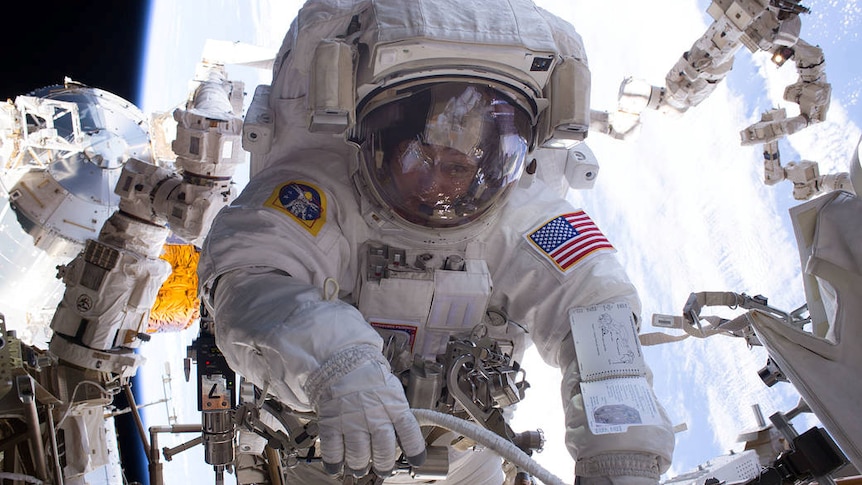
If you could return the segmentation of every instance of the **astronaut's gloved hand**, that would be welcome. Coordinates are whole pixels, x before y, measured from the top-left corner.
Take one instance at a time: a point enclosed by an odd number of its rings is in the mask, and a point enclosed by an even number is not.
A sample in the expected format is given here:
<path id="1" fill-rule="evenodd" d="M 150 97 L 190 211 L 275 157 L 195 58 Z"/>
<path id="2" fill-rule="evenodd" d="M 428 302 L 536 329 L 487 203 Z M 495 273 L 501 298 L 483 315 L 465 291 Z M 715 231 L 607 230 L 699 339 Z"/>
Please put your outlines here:
<path id="1" fill-rule="evenodd" d="M 321 368 L 310 376 L 305 386 L 318 414 L 322 458 L 325 471 L 336 476 L 346 464 L 346 472 L 358 477 L 366 475 L 371 465 L 379 476 L 389 476 L 394 468 L 399 443 L 410 464 L 416 466 L 423 464 L 426 456 L 424 439 L 417 421 L 410 410 L 401 382 L 390 371 L 388 363 L 376 347 L 368 345 L 360 345 L 339 352 L 324 363 Z"/>

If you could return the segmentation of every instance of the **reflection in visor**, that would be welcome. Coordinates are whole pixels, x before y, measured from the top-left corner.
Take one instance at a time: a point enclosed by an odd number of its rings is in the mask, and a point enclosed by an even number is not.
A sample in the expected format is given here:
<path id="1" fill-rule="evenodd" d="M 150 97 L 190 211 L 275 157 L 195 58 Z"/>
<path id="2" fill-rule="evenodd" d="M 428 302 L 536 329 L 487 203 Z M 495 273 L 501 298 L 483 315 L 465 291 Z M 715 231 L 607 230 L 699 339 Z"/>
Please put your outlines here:
<path id="1" fill-rule="evenodd" d="M 396 190 L 404 196 L 400 205 L 402 209 L 425 215 L 431 215 L 436 211 L 443 217 L 452 213 L 456 203 L 467 194 L 478 169 L 478 161 L 455 149 L 437 145 L 432 145 L 416 140 L 405 142 L 399 156 L 395 156 L 390 168 Z"/>
<path id="2" fill-rule="evenodd" d="M 362 145 L 367 174 L 379 200 L 406 221 L 430 228 L 456 227 L 471 222 L 503 201 L 505 195 L 521 175 L 532 129 L 527 114 L 502 93 L 485 85 L 459 82 L 420 86 L 395 101 L 380 104 L 359 121 L 365 138 Z"/>

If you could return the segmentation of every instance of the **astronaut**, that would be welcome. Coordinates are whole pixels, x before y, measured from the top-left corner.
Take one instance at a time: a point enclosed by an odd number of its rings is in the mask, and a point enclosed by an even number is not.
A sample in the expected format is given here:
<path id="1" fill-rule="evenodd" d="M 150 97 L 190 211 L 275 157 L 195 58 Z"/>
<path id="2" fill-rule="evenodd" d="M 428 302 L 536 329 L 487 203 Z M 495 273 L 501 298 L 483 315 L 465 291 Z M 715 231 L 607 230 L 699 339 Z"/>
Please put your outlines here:
<path id="1" fill-rule="evenodd" d="M 586 213 L 576 209 L 534 176 L 539 147 L 570 146 L 584 139 L 589 123 L 589 72 L 582 42 L 572 26 L 526 0 L 430 1 L 370 0 L 311 0 L 299 11 L 276 60 L 272 85 L 258 87 L 244 126 L 244 145 L 252 154 L 252 178 L 240 196 L 217 217 L 203 246 L 199 271 L 203 298 L 214 319 L 218 345 L 233 369 L 296 412 L 317 415 L 321 467 L 301 464 L 290 471 L 288 483 L 335 483 L 339 474 L 363 477 L 371 471 L 386 483 L 424 483 L 422 478 L 393 473 L 400 461 L 420 467 L 431 444 L 411 413 L 403 377 L 414 362 L 439 362 L 451 338 L 481 332 L 511 344 L 510 354 L 517 362 L 530 341 L 547 362 L 561 369 L 567 446 L 575 461 L 580 483 L 654 484 L 669 466 L 675 437 L 666 415 L 649 390 L 659 416 L 657 422 L 600 434 L 592 433 L 586 414 L 570 316 L 571 310 L 606 303 L 627 303 L 636 319 L 641 309 L 637 293 L 615 256 L 613 246 Z M 500 458 L 479 446 L 449 446 L 447 478 L 434 483 L 501 484 L 504 479 Z"/>

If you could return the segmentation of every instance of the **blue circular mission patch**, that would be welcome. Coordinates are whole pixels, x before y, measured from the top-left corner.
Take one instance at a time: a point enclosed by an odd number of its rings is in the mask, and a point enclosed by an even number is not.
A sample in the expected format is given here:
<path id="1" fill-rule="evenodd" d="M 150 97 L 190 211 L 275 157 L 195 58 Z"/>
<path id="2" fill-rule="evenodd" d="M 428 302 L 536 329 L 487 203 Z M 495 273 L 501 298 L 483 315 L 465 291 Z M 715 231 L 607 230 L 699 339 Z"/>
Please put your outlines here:
<path id="1" fill-rule="evenodd" d="M 283 184 L 276 188 L 266 203 L 266 205 L 289 215 L 315 236 L 325 222 L 326 200 L 325 195 L 316 187 L 309 183 L 291 181 Z"/>
<path id="2" fill-rule="evenodd" d="M 281 187 L 278 196 L 280 204 L 289 212 L 297 218 L 307 221 L 317 220 L 321 217 L 323 208 L 320 194 L 315 188 L 305 184 L 294 182 Z"/>

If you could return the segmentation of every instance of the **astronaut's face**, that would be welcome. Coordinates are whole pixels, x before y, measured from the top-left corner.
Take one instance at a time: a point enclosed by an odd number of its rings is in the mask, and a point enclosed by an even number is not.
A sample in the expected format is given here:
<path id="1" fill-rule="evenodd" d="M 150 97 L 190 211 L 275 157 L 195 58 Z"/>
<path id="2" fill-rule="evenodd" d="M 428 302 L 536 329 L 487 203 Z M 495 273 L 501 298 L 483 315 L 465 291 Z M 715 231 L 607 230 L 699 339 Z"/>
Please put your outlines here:
<path id="1" fill-rule="evenodd" d="M 426 144 L 418 140 L 406 140 L 399 143 L 390 165 L 392 180 L 396 190 L 402 196 L 401 205 L 409 213 L 419 214 L 448 213 L 467 193 L 478 169 L 477 162 L 461 152 L 452 148 Z"/>

